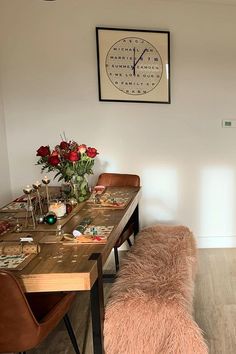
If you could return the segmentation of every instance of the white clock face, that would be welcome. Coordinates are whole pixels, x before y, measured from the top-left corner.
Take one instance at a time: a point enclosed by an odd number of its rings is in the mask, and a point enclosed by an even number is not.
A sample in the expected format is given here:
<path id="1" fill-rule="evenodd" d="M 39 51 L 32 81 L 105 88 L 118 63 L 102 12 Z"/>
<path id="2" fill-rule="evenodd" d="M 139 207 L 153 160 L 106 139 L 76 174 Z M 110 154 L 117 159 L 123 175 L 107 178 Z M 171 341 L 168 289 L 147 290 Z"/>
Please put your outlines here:
<path id="1" fill-rule="evenodd" d="M 116 42 L 108 51 L 105 62 L 106 72 L 112 84 L 119 90 L 128 95 L 144 95 L 154 89 L 160 82 L 163 72 L 163 66 L 161 56 L 155 47 L 150 43 L 142 38 L 132 37 L 126 37 Z"/>

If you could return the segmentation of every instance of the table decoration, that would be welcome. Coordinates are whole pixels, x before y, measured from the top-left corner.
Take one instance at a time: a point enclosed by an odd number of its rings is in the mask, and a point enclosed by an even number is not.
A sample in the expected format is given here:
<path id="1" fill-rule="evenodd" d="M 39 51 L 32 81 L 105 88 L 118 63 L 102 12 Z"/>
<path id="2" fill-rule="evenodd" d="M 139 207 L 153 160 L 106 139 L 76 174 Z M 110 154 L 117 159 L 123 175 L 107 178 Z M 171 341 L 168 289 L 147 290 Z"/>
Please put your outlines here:
<path id="1" fill-rule="evenodd" d="M 89 224 L 91 224 L 92 219 L 88 217 L 86 218 L 85 218 L 81 221 L 79 225 L 76 226 L 72 233 L 75 237 L 83 234 L 86 229 L 87 228 Z"/>
<path id="2" fill-rule="evenodd" d="M 43 212 L 42 201 L 40 193 L 41 183 L 38 181 L 36 181 L 32 186 L 35 191 L 36 191 L 37 199 L 36 205 L 35 209 L 37 210 L 37 206 L 39 207 L 40 215 L 43 215 Z"/>
<path id="3" fill-rule="evenodd" d="M 46 176 L 42 179 L 42 183 L 45 185 L 46 191 L 47 205 L 47 209 L 48 209 L 50 201 L 49 192 L 48 186 L 50 182 L 50 178 L 49 180 L 47 176 Z"/>
<path id="4" fill-rule="evenodd" d="M 16 224 L 14 228 L 14 232 L 18 233 L 22 232 L 23 228 L 23 225 L 20 223 L 19 222 L 18 218 Z"/>
<path id="5" fill-rule="evenodd" d="M 54 178 L 58 178 L 59 182 L 63 180 L 68 183 L 69 188 L 67 192 L 68 194 L 68 199 L 75 198 L 78 202 L 82 202 L 89 198 L 90 193 L 86 176 L 93 173 L 92 169 L 94 165 L 94 160 L 98 153 L 97 148 L 88 147 L 84 144 L 79 144 L 72 140 L 67 142 L 66 138 L 52 149 L 49 145 L 45 146 L 42 146 L 38 149 L 36 154 L 39 158 L 37 165 L 42 165 L 42 171 L 51 172 L 55 170 L 56 174 Z"/>
<path id="6" fill-rule="evenodd" d="M 34 230 L 36 226 L 35 218 L 34 209 L 33 207 L 31 195 L 33 191 L 33 189 L 31 186 L 27 185 L 23 190 L 27 198 L 27 202 L 25 220 L 25 228 L 27 228 L 29 226 L 33 227 Z"/>
<path id="7" fill-rule="evenodd" d="M 7 242 L 1 242 L 0 245 L 0 255 L 15 255 L 25 253 L 25 254 L 38 253 L 40 252 L 40 247 L 37 243 L 31 242 L 16 242 L 18 241 L 13 242 L 9 242 L 5 241 Z"/>
<path id="8" fill-rule="evenodd" d="M 51 225 L 55 224 L 57 220 L 57 216 L 54 214 L 56 213 L 50 212 L 44 217 L 44 222 L 50 225 Z"/>
<path id="9" fill-rule="evenodd" d="M 69 214 L 72 212 L 73 208 L 73 204 L 69 201 L 67 201 L 66 204 L 66 213 Z"/>
<path id="10" fill-rule="evenodd" d="M 36 215 L 36 220 L 37 224 L 43 224 L 44 222 L 44 215 L 43 214 L 41 215 Z"/>
<path id="11" fill-rule="evenodd" d="M 76 243 L 87 244 L 95 244 L 93 243 L 105 244 L 107 241 L 114 227 L 113 225 L 108 226 L 102 225 L 89 225 L 83 230 L 82 234 L 80 231 L 78 234 L 73 232 L 73 235 L 70 235 L 64 234 L 62 238 L 63 245 L 76 244 Z"/>
<path id="12" fill-rule="evenodd" d="M 66 204 L 61 201 L 53 200 L 55 201 L 51 201 L 49 207 L 49 212 L 54 212 L 56 215 L 58 219 L 63 217 L 64 215 L 65 217 L 66 211 Z"/>

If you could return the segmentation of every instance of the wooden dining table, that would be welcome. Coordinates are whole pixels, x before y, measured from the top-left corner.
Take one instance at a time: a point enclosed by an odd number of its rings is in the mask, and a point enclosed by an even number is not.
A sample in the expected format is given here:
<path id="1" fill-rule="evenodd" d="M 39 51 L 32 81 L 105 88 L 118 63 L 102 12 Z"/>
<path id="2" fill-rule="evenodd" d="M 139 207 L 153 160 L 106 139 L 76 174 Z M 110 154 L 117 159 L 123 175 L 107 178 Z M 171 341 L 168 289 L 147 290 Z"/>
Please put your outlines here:
<path id="1" fill-rule="evenodd" d="M 12 270 L 19 281 L 25 292 L 30 292 L 89 291 L 90 297 L 92 328 L 93 346 L 95 354 L 100 354 L 104 353 L 103 344 L 104 298 L 103 293 L 103 267 L 116 242 L 128 221 L 132 217 L 135 221 L 136 234 L 139 228 L 138 207 L 141 191 L 139 187 L 108 187 L 107 191 L 111 193 L 121 191 L 130 196 L 128 204 L 122 208 L 104 207 L 100 206 L 95 203 L 84 202 L 75 207 L 69 215 L 52 225 L 38 224 L 35 229 L 29 228 L 19 233 L 12 231 L 6 233 L 0 237 L 0 241 L 19 241 L 20 237 L 31 236 L 35 242 L 40 244 L 40 252 L 21 270 Z M 61 225 L 64 233 L 70 233 L 86 218 L 90 218 L 93 225 L 114 226 L 106 242 L 106 243 L 95 242 L 91 244 L 84 244 L 58 241 L 56 237 L 56 232 L 58 225 Z"/>

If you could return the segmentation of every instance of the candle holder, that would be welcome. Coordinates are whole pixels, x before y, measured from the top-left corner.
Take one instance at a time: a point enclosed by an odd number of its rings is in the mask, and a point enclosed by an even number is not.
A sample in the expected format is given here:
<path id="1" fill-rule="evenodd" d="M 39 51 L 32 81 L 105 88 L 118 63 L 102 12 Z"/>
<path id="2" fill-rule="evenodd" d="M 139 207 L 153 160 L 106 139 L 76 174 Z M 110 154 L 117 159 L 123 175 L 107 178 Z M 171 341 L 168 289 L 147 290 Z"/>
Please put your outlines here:
<path id="1" fill-rule="evenodd" d="M 33 188 L 36 192 L 37 197 L 36 210 L 37 212 L 37 205 L 38 205 L 40 213 L 40 215 L 43 215 L 43 212 L 42 201 L 40 193 L 41 183 L 38 181 L 36 181 L 32 186 Z"/>
<path id="2" fill-rule="evenodd" d="M 23 227 L 21 223 L 19 223 L 19 219 L 17 217 L 16 221 L 16 225 L 14 227 L 14 232 L 18 233 L 22 232 Z"/>
<path id="3" fill-rule="evenodd" d="M 49 195 L 49 191 L 48 186 L 50 182 L 50 178 L 49 180 L 47 176 L 45 176 L 43 180 L 42 178 L 42 183 L 45 185 L 46 191 L 47 207 L 47 212 L 49 209 L 50 199 Z"/>
<path id="4" fill-rule="evenodd" d="M 35 230 L 36 226 L 35 217 L 34 213 L 34 209 L 33 207 L 31 195 L 33 191 L 33 188 L 28 185 L 23 190 L 23 191 L 27 197 L 27 201 L 25 223 L 25 228 L 32 226 Z M 30 221 L 30 220 L 32 219 L 32 225 Z"/>

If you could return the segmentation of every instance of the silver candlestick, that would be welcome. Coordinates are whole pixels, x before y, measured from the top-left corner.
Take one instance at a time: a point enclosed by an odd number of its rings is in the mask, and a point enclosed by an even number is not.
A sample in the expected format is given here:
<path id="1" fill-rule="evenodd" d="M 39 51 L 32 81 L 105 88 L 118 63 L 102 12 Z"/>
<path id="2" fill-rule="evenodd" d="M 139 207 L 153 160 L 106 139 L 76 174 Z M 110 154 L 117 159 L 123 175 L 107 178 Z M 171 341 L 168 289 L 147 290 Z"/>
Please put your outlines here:
<path id="1" fill-rule="evenodd" d="M 27 206 L 25 222 L 25 228 L 27 228 L 29 226 L 33 226 L 34 230 L 36 226 L 34 211 L 32 203 L 31 194 L 33 190 L 33 188 L 28 185 L 23 190 L 23 191 L 27 197 Z M 29 221 L 30 219 L 31 217 L 32 219 L 32 224 L 34 225 L 31 225 Z"/>
<path id="2" fill-rule="evenodd" d="M 42 178 L 42 182 L 45 186 L 46 190 L 47 206 L 49 210 L 50 199 L 49 196 L 48 184 L 49 186 L 50 180 L 46 175 L 43 180 Z"/>
<path id="3" fill-rule="evenodd" d="M 41 183 L 38 181 L 37 181 L 32 185 L 35 191 L 36 191 L 38 202 L 39 209 L 40 211 L 40 215 L 44 215 L 43 214 L 42 202 L 40 193 Z"/>

